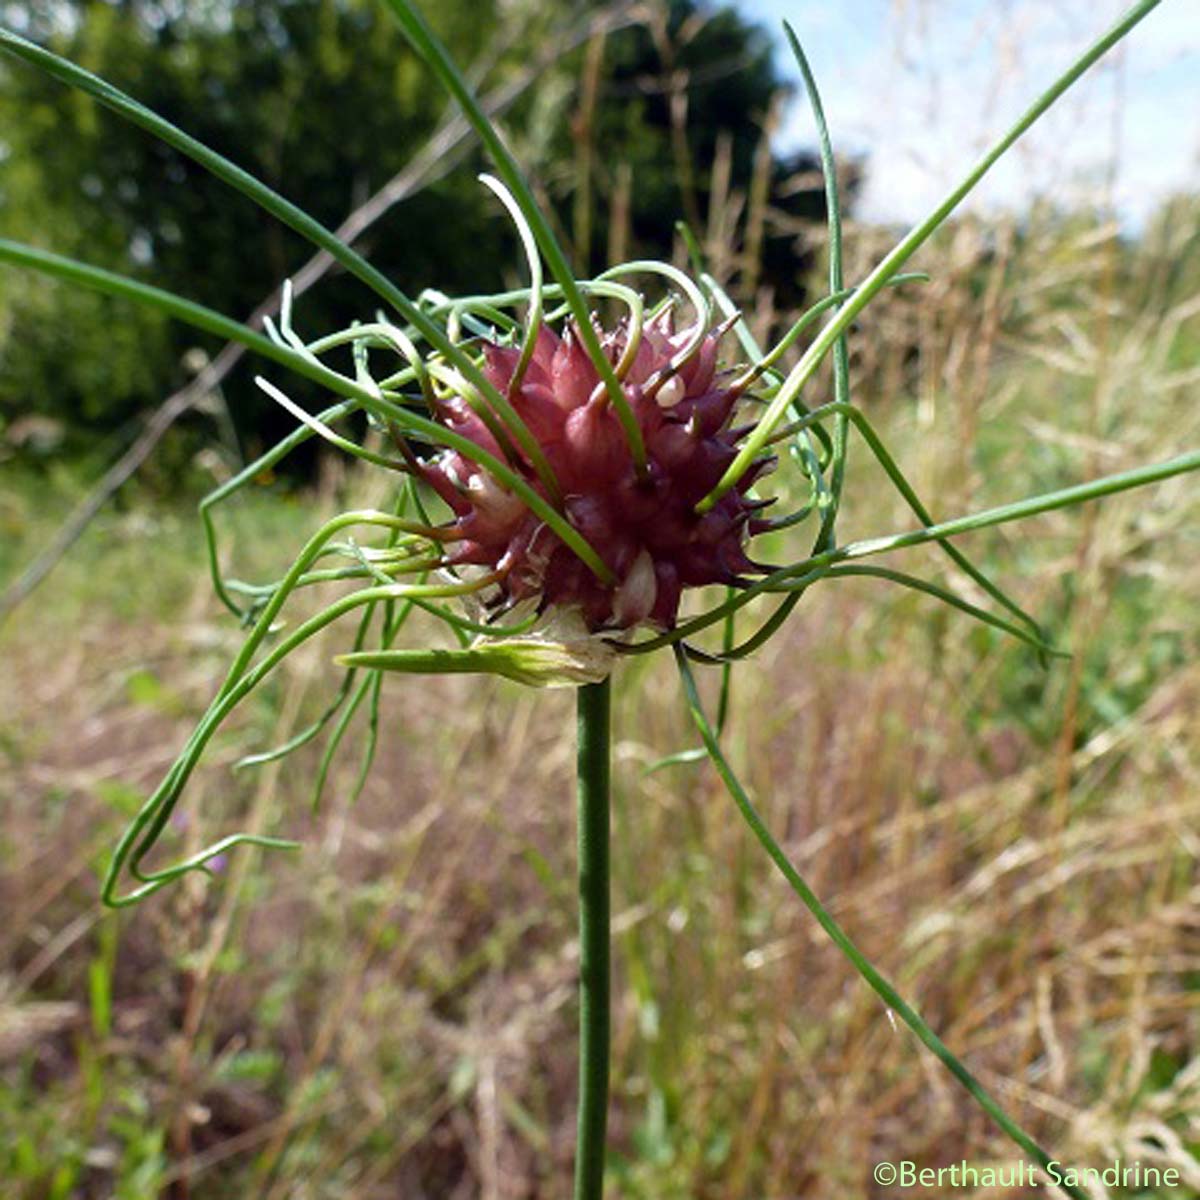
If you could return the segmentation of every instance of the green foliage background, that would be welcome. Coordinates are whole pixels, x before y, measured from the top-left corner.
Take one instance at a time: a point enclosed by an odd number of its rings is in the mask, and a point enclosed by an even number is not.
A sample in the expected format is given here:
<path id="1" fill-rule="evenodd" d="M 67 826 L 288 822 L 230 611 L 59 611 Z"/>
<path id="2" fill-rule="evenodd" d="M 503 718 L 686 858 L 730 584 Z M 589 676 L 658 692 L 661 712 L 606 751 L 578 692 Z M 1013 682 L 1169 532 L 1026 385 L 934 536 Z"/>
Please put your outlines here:
<path id="1" fill-rule="evenodd" d="M 420 152 L 444 114 L 445 100 L 381 6 L 367 0 L 252 0 L 243 3 L 122 1 L 113 3 L 35 3 L 19 10 L 18 28 L 129 92 L 335 227 Z M 575 256 L 598 269 L 606 246 L 617 158 L 631 167 L 628 252 L 669 256 L 678 214 L 705 210 L 711 163 L 722 131 L 731 140 L 732 186 L 747 189 L 772 97 L 782 90 L 765 33 L 731 11 L 701 12 L 691 0 L 675 0 L 605 38 L 592 125 L 585 134 L 577 121 L 586 38 L 577 35 L 508 112 L 505 125 L 523 163 L 538 178 L 569 242 L 580 137 L 590 137 L 595 167 L 586 177 L 591 235 Z M 178 153 L 21 63 L 0 63 L 0 226 L 6 234 L 145 279 L 241 318 L 310 257 L 306 244 Z M 35 413 L 60 421 L 75 446 L 91 444 L 100 433 L 128 438 L 134 417 L 187 380 L 186 351 L 199 343 L 211 354 L 217 346 L 153 313 L 15 272 L 0 277 L 0 419 Z M 359 243 L 370 259 L 412 295 L 429 285 L 453 294 L 515 283 L 520 260 L 507 219 L 474 177 L 486 164 L 474 149 L 464 164 L 381 217 Z M 430 9 L 431 20 L 483 90 L 502 84 L 603 11 L 597 3 L 499 5 L 492 0 L 446 0 Z M 302 302 L 301 327 L 316 333 L 371 314 L 371 302 L 356 285 L 332 273 Z M 286 424 L 242 373 L 227 384 L 227 397 L 246 450 L 272 440 Z M 673 70 L 688 74 L 686 150 L 672 141 L 667 80 Z M 775 261 L 776 283 L 794 294 L 800 274 L 791 238 Z M 820 196 L 812 192 L 791 203 L 820 216 Z M 776 175 L 797 165 L 777 162 Z"/>

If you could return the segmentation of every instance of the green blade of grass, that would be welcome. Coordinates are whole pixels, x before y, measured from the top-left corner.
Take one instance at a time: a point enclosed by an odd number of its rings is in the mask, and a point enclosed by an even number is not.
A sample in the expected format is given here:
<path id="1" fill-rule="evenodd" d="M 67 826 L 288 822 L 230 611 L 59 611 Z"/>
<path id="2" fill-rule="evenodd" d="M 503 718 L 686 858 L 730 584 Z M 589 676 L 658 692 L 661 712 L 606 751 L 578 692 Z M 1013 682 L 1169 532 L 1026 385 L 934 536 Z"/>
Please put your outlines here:
<path id="1" fill-rule="evenodd" d="M 689 710 L 710 759 L 752 833 L 801 901 L 857 972 L 880 998 L 942 1063 L 1005 1134 L 1046 1168 L 1055 1160 L 1006 1114 L 999 1104 L 912 1007 L 879 972 L 838 924 L 793 865 L 766 826 L 724 755 L 705 714 L 691 669 L 681 648 L 676 647 L 676 656 Z M 1065 1183 L 1059 1186 L 1076 1200 L 1089 1200 L 1080 1189 Z"/>
<path id="2" fill-rule="evenodd" d="M 737 484 L 785 415 L 789 405 L 816 371 L 822 359 L 884 285 L 948 217 L 953 210 L 1015 142 L 1075 83 L 1077 79 L 1153 10 L 1162 0 L 1140 0 L 1048 87 L 921 224 L 917 225 L 873 270 L 854 295 L 825 326 L 791 373 L 717 486 L 695 506 L 700 514 L 710 511 L 717 501 Z"/>

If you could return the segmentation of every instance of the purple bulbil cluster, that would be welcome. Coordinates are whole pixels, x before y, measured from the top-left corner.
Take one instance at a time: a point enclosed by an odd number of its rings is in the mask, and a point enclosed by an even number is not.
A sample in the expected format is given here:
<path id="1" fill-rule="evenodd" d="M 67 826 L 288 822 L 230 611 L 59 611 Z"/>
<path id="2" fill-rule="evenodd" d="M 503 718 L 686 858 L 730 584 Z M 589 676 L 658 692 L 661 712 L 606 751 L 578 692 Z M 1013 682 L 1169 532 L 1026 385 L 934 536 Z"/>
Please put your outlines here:
<path id="1" fill-rule="evenodd" d="M 620 384 L 642 432 L 647 454 L 647 470 L 638 473 L 626 436 L 606 390 L 577 333 L 569 325 L 561 337 L 542 326 L 531 359 L 517 387 L 511 387 L 520 356 L 516 349 L 487 344 L 484 369 L 489 380 L 511 403 L 540 445 L 562 491 L 564 514 L 610 568 L 616 581 L 606 584 L 517 497 L 463 453 L 448 450 L 424 466 L 423 474 L 455 514 L 448 556 L 452 564 L 478 564 L 498 572 L 504 604 L 537 597 L 539 609 L 578 606 L 589 629 L 628 628 L 647 622 L 667 629 L 675 623 L 683 588 L 711 584 L 739 584 L 755 566 L 745 554 L 744 542 L 757 526 L 752 515 L 766 503 L 749 499 L 745 492 L 775 461 L 760 458 L 710 512 L 698 516 L 694 505 L 712 489 L 736 456 L 736 439 L 729 426 L 738 395 L 715 370 L 719 335 L 710 331 L 676 372 L 670 365 L 692 338 L 692 331 L 674 333 L 669 312 L 645 324 L 634 358 Z M 449 427 L 500 458 L 504 453 L 491 432 L 463 398 L 442 400 L 440 416 Z M 600 334 L 609 361 L 620 362 L 629 343 L 627 325 Z M 524 463 L 531 485 L 543 491 Z"/>

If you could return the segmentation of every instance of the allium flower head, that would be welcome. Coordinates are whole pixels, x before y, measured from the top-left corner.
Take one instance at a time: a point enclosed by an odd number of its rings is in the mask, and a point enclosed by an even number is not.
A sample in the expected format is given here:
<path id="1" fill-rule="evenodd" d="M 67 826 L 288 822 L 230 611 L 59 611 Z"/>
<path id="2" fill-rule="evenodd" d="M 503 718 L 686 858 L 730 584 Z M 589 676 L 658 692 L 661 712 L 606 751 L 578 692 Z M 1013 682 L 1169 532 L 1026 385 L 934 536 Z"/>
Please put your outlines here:
<path id="1" fill-rule="evenodd" d="M 521 501 L 463 453 L 448 451 L 424 466 L 424 476 L 455 513 L 451 563 L 483 565 L 501 574 L 502 605 L 535 599 L 540 609 L 577 607 L 590 630 L 630 628 L 644 622 L 667 628 L 674 625 L 683 588 L 717 583 L 739 585 L 756 568 L 743 547 L 756 527 L 752 515 L 766 503 L 748 498 L 747 489 L 773 465 L 774 459 L 760 458 L 710 512 L 698 516 L 694 506 L 712 489 L 735 458 L 736 446 L 730 423 L 739 395 L 716 365 L 721 330 L 708 331 L 684 360 L 680 356 L 696 341 L 694 328 L 675 333 L 670 309 L 645 324 L 631 356 L 629 323 L 597 332 L 609 361 L 624 365 L 620 384 L 644 438 L 646 467 L 639 471 L 609 394 L 574 327 L 568 324 L 561 337 L 542 325 L 526 369 L 518 378 L 519 350 L 485 343 L 485 375 L 509 400 L 540 445 L 562 491 L 564 514 L 614 574 L 613 583 L 604 582 Z M 464 398 L 458 395 L 440 400 L 440 417 L 453 429 L 497 457 L 504 453 L 493 434 Z"/>

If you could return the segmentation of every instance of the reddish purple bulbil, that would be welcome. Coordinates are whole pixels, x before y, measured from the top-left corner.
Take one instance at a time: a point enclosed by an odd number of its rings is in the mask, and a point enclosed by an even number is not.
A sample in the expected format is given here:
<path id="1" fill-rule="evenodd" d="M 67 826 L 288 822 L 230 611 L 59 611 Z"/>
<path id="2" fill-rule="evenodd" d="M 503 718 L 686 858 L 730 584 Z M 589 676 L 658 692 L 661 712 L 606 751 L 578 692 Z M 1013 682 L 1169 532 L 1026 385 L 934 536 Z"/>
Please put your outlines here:
<path id="1" fill-rule="evenodd" d="M 728 427 L 738 395 L 720 383 L 716 371 L 717 335 L 711 332 L 675 376 L 665 369 L 690 339 L 691 331 L 673 334 L 669 314 L 647 323 L 634 361 L 622 381 L 624 394 L 639 423 L 648 456 L 648 471 L 639 479 L 624 431 L 585 348 L 569 326 L 561 338 L 543 326 L 519 389 L 510 387 L 519 356 L 515 349 L 486 344 L 484 374 L 510 401 L 541 446 L 561 488 L 565 515 L 617 577 L 606 585 L 519 499 L 463 454 L 449 450 L 425 466 L 424 476 L 456 514 L 452 527 L 460 539 L 448 547 L 452 564 L 479 564 L 504 573 L 500 587 L 507 603 L 537 597 L 540 609 L 578 606 L 589 629 L 628 628 L 646 622 L 665 628 L 674 625 L 683 588 L 716 583 L 737 584 L 754 567 L 743 548 L 753 512 L 764 505 L 744 493 L 775 461 L 763 458 L 704 516 L 695 514 L 695 504 L 713 488 L 735 457 L 736 445 Z M 504 456 L 494 437 L 462 398 L 442 402 L 441 417 L 449 426 L 495 456 Z M 609 360 L 618 363 L 627 345 L 627 327 L 600 335 Z M 526 469 L 531 486 L 543 491 L 535 476 Z"/>

